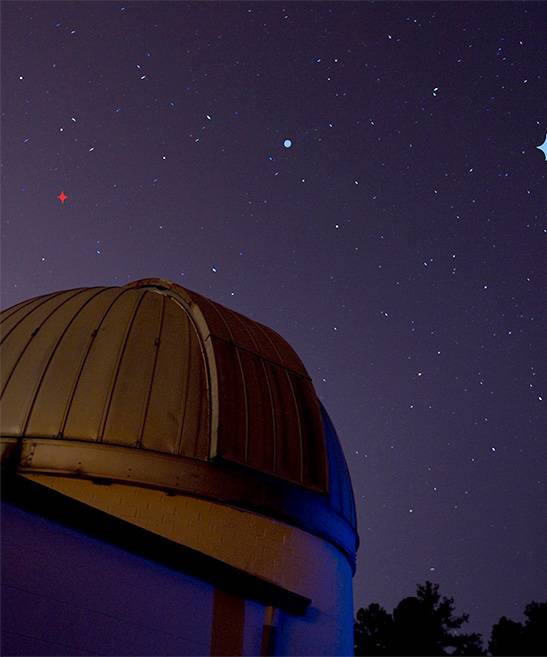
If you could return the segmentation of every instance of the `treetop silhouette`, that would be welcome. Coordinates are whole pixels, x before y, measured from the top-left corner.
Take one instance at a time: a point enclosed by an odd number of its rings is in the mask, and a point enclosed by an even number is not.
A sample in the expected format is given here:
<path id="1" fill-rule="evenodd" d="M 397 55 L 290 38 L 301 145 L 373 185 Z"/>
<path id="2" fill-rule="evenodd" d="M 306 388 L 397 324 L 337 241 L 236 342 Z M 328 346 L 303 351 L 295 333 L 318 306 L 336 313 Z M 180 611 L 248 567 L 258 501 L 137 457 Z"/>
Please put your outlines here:
<path id="1" fill-rule="evenodd" d="M 480 634 L 460 632 L 461 627 L 468 622 L 468 614 L 455 615 L 454 598 L 441 597 L 438 585 L 427 581 L 422 585 L 418 585 L 416 595 L 403 598 L 390 614 L 377 603 L 370 604 L 367 608 L 358 610 L 354 627 L 354 646 L 356 655 L 378 656 L 387 655 L 392 656 L 485 655 Z M 547 655 L 547 602 L 532 602 L 526 606 L 524 625 L 503 617 L 493 626 L 489 646 L 489 654 L 496 656 L 516 656 L 527 657 Z"/>

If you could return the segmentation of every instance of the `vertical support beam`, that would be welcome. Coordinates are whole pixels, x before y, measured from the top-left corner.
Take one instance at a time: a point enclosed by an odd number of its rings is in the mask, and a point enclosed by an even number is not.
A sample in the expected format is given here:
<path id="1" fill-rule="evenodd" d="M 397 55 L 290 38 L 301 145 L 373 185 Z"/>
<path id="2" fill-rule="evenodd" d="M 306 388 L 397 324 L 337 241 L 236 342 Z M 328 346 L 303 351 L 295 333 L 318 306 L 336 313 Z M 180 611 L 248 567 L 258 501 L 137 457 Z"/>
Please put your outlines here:
<path id="1" fill-rule="evenodd" d="M 243 643 L 245 619 L 245 599 L 215 587 L 214 595 L 211 645 L 210 656 L 241 656 L 243 652 Z"/>
<path id="2" fill-rule="evenodd" d="M 267 606 L 265 610 L 260 653 L 261 657 L 265 657 L 275 655 L 275 643 L 277 627 L 275 622 L 276 608 L 272 606 Z"/>

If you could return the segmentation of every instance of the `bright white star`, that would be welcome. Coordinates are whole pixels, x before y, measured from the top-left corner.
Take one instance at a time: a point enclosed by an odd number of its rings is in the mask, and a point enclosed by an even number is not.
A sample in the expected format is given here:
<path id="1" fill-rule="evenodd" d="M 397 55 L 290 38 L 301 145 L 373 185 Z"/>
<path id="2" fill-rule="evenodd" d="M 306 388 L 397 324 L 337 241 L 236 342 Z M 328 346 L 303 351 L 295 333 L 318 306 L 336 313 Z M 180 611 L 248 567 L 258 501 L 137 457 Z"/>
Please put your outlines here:
<path id="1" fill-rule="evenodd" d="M 547 133 L 544 142 L 540 145 L 536 147 L 543 152 L 546 160 L 547 160 Z"/>

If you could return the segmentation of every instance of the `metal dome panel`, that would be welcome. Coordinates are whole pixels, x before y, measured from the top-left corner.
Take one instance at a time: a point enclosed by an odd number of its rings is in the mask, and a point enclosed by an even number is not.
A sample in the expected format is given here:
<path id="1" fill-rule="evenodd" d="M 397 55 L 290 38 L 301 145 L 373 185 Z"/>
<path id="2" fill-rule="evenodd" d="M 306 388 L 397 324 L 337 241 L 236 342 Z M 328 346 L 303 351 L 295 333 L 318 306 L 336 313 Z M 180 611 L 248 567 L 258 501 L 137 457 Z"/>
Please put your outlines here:
<path id="1" fill-rule="evenodd" d="M 173 299 L 143 289 L 93 288 L 56 294 L 41 302 L 30 302 L 13 313 L 6 311 L 9 324 L 0 347 L 2 363 L 2 435 L 65 438 L 139 447 L 200 458 L 208 457 L 207 397 L 204 362 L 198 336 L 189 318 Z"/>

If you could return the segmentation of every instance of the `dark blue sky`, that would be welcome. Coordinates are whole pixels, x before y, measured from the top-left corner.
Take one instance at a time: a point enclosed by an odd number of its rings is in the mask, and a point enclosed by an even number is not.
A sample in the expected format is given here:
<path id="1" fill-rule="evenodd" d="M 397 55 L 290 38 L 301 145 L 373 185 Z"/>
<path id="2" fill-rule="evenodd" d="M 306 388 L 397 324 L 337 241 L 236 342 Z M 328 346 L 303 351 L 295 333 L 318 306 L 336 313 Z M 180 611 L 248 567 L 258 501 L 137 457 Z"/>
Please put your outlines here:
<path id="1" fill-rule="evenodd" d="M 3 2 L 2 15 L 2 307 L 50 291 L 80 286 L 119 284 L 147 276 L 167 277 L 279 330 L 299 352 L 339 432 L 353 478 L 362 544 L 354 583 L 356 607 L 377 601 L 389 609 L 427 578 L 440 584 L 441 593 L 455 597 L 457 611 L 471 613 L 469 628 L 487 633 L 502 613 L 519 620 L 525 603 L 546 598 L 547 486 L 547 409 L 545 292 L 547 283 L 547 160 L 539 147 L 547 137 L 545 3 L 361 3 Z"/>

